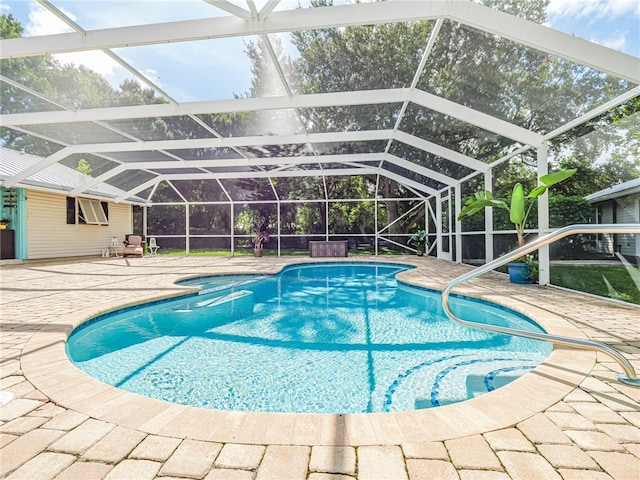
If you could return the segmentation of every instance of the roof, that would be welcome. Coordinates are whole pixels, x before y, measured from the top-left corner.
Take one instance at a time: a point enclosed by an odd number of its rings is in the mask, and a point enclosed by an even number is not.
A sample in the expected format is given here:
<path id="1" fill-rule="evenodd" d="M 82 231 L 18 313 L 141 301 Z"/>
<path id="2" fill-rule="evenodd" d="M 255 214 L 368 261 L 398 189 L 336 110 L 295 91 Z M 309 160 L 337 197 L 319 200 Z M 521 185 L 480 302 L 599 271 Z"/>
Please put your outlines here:
<path id="1" fill-rule="evenodd" d="M 60 164 L 55 163 L 22 180 L 17 186 L 29 188 L 29 187 L 56 191 L 69 192 L 87 180 L 85 175 L 75 170 Z M 24 169 L 40 164 L 44 159 L 40 157 L 0 147 L 0 181 L 11 177 Z M 114 199 L 121 196 L 126 192 L 105 183 L 100 183 L 85 191 L 82 195 L 104 199 Z M 132 197 L 125 200 L 134 203 L 143 203 L 143 199 Z"/>
<path id="2" fill-rule="evenodd" d="M 621 183 L 612 187 L 596 192 L 585 197 L 590 203 L 596 203 L 602 201 L 618 198 L 634 194 L 640 194 L 640 177 L 626 182 Z"/>
<path id="3" fill-rule="evenodd" d="M 127 78 L 154 90 L 161 103 L 109 105 L 62 101 L 38 82 L 3 71 L 1 81 L 28 100 L 3 114 L 2 123 L 7 130 L 48 144 L 53 153 L 44 160 L 21 164 L 2 180 L 6 186 L 17 185 L 59 163 L 71 165 L 83 156 L 97 172 L 95 178 L 65 180 L 74 195 L 89 193 L 105 183 L 121 190 L 116 202 L 138 195 L 150 201 L 159 185 L 187 180 L 220 181 L 244 179 L 271 181 L 280 177 L 365 175 L 397 182 L 418 196 L 431 197 L 523 152 L 544 149 L 549 141 L 640 94 L 640 59 L 471 1 L 453 0 L 370 2 L 312 8 L 290 8 L 291 2 L 268 1 L 259 11 L 254 2 L 204 1 L 173 22 L 153 22 L 158 13 L 150 9 L 148 24 L 130 25 L 126 15 L 112 16 L 109 3 L 92 3 L 93 15 L 82 20 L 81 2 L 41 1 L 50 14 L 66 22 L 69 33 L 2 40 L 0 61 L 77 53 L 98 57 L 127 72 Z M 304 55 L 290 38 L 297 34 L 326 39 L 352 25 L 397 28 L 400 42 L 376 42 L 383 37 L 367 38 L 347 52 L 353 60 L 339 69 L 313 72 L 321 81 L 300 84 L 301 71 L 291 67 Z M 255 66 L 245 51 L 250 44 L 258 47 L 261 77 L 230 79 L 237 85 L 250 85 L 249 92 L 219 91 L 217 81 L 233 73 L 231 65 L 240 61 L 249 77 Z M 514 68 L 555 81 L 540 89 L 522 87 L 522 76 L 512 75 Z M 170 59 L 180 75 L 175 83 L 160 69 L 158 58 Z M 378 70 L 366 71 L 363 57 L 379 59 Z M 198 91 L 194 85 L 200 78 L 211 78 L 211 88 Z M 441 64 L 453 59 L 451 67 L 449 76 L 441 76 Z M 478 66 L 475 81 L 467 81 L 470 65 Z M 500 50 L 492 54 L 477 45 L 491 45 Z M 558 68 L 571 77 L 560 81 Z M 455 38 L 467 39 L 462 47 Z M 606 77 L 607 89 L 599 87 Z"/>

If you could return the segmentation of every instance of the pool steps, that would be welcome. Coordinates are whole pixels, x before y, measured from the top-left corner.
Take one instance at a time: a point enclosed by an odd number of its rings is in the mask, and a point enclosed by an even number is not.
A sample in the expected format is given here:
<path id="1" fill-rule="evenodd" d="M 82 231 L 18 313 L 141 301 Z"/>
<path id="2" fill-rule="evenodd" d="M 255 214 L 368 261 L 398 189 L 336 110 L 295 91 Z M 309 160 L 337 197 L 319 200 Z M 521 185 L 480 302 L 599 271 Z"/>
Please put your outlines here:
<path id="1" fill-rule="evenodd" d="M 469 355 L 460 354 L 451 356 L 447 356 L 421 363 L 408 369 L 397 377 L 386 390 L 382 410 L 386 412 L 430 408 L 458 402 L 492 391 L 518 378 L 524 373 L 536 367 L 539 362 L 529 358 L 514 358 L 506 356 L 479 358 Z M 408 389 L 415 393 L 415 400 L 413 405 L 403 404 L 402 399 L 393 398 L 404 389 Z"/>
<path id="2" fill-rule="evenodd" d="M 253 299 L 253 292 L 248 290 L 240 290 L 224 295 L 215 297 L 204 301 L 198 302 L 187 308 L 182 308 L 172 310 L 177 313 L 189 313 L 201 309 L 207 309 L 207 314 L 218 314 L 229 313 L 228 310 L 234 310 L 241 309 L 248 313 L 252 313 L 254 304 Z M 216 312 L 213 311 L 215 308 Z"/>
<path id="3" fill-rule="evenodd" d="M 261 275 L 260 276 L 256 276 L 250 279 L 240 281 L 232 283 L 226 283 L 221 285 L 217 285 L 213 287 L 203 288 L 199 293 L 199 295 L 206 295 L 208 294 L 226 290 L 241 286 L 244 286 L 271 277 L 267 276 Z"/>

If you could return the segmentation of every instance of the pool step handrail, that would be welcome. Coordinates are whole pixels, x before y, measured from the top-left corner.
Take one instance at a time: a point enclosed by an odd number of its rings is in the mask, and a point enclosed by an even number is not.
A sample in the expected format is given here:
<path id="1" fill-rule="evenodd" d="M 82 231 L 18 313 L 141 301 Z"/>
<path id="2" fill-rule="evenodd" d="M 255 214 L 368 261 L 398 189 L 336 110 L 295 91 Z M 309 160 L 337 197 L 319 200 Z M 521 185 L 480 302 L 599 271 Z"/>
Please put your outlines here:
<path id="1" fill-rule="evenodd" d="M 626 376 L 619 374 L 618 380 L 629 385 L 640 387 L 640 380 L 634 368 L 625 356 L 615 349 L 603 343 L 561 336 L 539 332 L 535 332 L 500 326 L 480 323 L 459 318 L 450 310 L 449 299 L 450 293 L 457 285 L 484 274 L 536 250 L 540 247 L 547 245 L 567 236 L 575 234 L 608 233 L 640 234 L 640 224 L 586 224 L 567 226 L 539 238 L 530 243 L 454 279 L 446 286 L 442 293 L 442 306 L 447 316 L 454 322 L 464 326 L 511 335 L 547 341 L 555 344 L 597 351 L 601 352 L 613 358 L 622 368 Z"/>

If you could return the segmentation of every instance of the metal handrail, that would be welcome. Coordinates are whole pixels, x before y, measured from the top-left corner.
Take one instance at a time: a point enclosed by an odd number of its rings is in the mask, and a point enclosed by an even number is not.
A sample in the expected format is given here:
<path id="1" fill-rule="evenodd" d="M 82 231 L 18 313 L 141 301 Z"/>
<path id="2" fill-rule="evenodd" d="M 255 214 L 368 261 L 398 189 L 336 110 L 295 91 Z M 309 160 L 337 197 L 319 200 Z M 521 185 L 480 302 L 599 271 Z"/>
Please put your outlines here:
<path id="1" fill-rule="evenodd" d="M 444 311 L 451 320 L 464 326 L 511 335 L 547 341 L 556 344 L 597 351 L 601 352 L 613 358 L 624 370 L 626 377 L 619 373 L 618 378 L 621 382 L 635 386 L 640 386 L 640 381 L 635 370 L 628 360 L 617 350 L 603 343 L 555 335 L 539 332 L 534 332 L 512 328 L 486 324 L 461 319 L 452 313 L 449 304 L 449 295 L 454 287 L 466 281 L 479 276 L 535 250 L 567 236 L 575 234 L 594 233 L 640 233 L 640 224 L 602 224 L 598 225 L 574 225 L 565 227 L 537 239 L 532 242 L 452 280 L 445 288 L 442 293 L 442 303 Z"/>

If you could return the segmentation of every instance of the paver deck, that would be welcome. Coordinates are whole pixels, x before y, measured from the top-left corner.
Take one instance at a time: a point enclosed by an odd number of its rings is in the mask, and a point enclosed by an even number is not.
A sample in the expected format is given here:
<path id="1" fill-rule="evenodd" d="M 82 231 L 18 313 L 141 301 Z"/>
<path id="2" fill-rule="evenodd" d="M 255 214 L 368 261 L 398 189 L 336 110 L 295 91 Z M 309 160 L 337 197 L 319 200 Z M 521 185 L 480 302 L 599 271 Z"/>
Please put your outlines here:
<path id="1" fill-rule="evenodd" d="M 529 374 L 495 391 L 462 403 L 412 412 L 342 415 L 223 412 L 174 405 L 124 392 L 98 382 L 71 365 L 63 349 L 68 335 L 78 325 L 93 316 L 135 302 L 178 295 L 186 290 L 173 282 L 191 276 L 230 273 L 276 273 L 288 264 L 314 260 L 297 257 L 160 257 L 80 259 L 1 265 L 0 391 L 13 393 L 14 399 L 0 408 L 0 479 L 143 479 L 147 478 L 324 480 L 335 479 L 563 479 L 640 479 L 640 389 L 617 382 L 618 364 L 605 354 L 556 347 L 548 359 Z M 552 288 L 510 284 L 504 275 L 490 274 L 458 287 L 457 292 L 494 301 L 530 316 L 551 333 L 600 340 L 622 350 L 636 369 L 640 371 L 640 309 Z M 399 274 L 400 279 L 412 284 L 441 289 L 452 278 L 468 271 L 469 267 L 431 259 L 405 256 L 390 259 L 419 267 Z M 348 260 L 390 261 L 383 257 L 355 257 Z"/>

